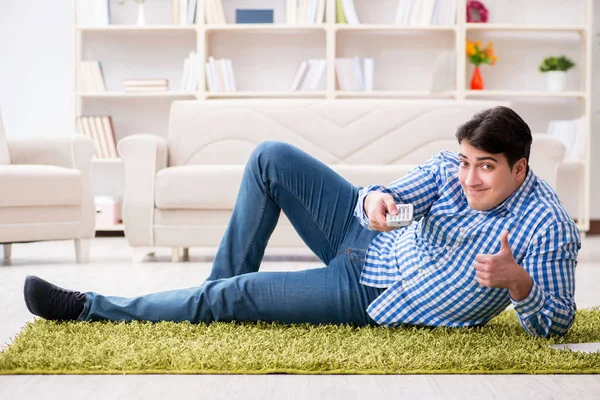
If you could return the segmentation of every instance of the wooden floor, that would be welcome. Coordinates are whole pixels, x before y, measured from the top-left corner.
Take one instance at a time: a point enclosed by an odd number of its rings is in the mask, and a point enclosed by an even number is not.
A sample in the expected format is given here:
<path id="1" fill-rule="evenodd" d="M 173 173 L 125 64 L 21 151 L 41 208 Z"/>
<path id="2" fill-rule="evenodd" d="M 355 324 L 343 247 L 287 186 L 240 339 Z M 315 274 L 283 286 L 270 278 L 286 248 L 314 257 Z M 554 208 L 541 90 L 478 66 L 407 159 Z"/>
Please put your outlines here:
<path id="1" fill-rule="evenodd" d="M 161 399 L 168 398 L 245 399 L 287 398 L 310 399 L 396 399 L 528 399 L 600 399 L 600 376 L 553 375 L 549 376 L 521 375 L 487 375 L 335 376 L 258 375 L 116 376 L 30 376 L 0 376 L 0 399 L 114 399 Z M 123 237 L 95 238 L 92 249 L 92 263 L 83 265 L 74 264 L 74 247 L 72 242 L 50 242 L 13 245 L 13 261 L 0 263 L 0 347 L 5 347 L 18 332 L 25 322 L 34 319 L 24 305 L 22 292 L 24 277 L 29 274 L 37 275 L 60 286 L 81 291 L 96 291 L 107 295 L 133 296 L 157 291 L 194 286 L 203 282 L 208 275 L 215 249 L 191 249 L 191 262 L 171 263 L 169 249 L 159 250 L 157 257 L 138 264 L 131 263 L 131 250 Z M 576 301 L 579 309 L 600 305 L 600 236 L 584 239 L 577 274 Z M 267 251 L 262 270 L 272 271 L 317 268 L 323 266 L 305 250 L 285 251 Z"/>

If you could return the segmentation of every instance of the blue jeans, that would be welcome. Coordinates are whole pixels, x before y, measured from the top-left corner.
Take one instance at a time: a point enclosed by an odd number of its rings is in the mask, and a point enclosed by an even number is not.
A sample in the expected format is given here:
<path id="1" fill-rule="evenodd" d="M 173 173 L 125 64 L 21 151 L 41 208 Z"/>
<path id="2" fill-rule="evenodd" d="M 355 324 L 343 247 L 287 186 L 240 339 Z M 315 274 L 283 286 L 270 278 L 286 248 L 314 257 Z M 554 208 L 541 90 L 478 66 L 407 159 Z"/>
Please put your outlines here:
<path id="1" fill-rule="evenodd" d="M 210 276 L 201 286 L 155 293 L 133 298 L 105 296 L 90 291 L 80 320 L 108 320 L 189 321 L 193 323 L 217 321 L 260 321 L 291 323 L 377 325 L 364 310 L 384 290 L 363 285 L 359 282 L 367 247 L 379 232 L 364 229 L 353 215 L 359 190 L 324 164 L 302 151 L 288 144 L 279 142 L 266 142 L 259 144 L 248 160 L 232 215 L 216 255 Z M 286 272 L 258 272 L 267 244 L 282 210 L 304 241 L 326 266 L 321 268 Z"/>

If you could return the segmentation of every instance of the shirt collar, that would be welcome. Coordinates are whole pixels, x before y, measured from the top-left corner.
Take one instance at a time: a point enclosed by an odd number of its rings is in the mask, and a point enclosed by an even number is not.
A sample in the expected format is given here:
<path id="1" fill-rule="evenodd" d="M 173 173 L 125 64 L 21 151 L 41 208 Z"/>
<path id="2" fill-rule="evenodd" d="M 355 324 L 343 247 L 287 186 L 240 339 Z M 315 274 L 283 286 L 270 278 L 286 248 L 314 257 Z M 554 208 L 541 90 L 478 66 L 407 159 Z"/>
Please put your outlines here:
<path id="1" fill-rule="evenodd" d="M 536 179 L 535 175 L 530 167 L 526 177 L 526 178 L 519 188 L 512 194 L 509 198 L 498 206 L 507 210 L 516 216 L 517 215 L 521 214 L 525 207 L 529 205 L 528 198 L 534 187 Z"/>

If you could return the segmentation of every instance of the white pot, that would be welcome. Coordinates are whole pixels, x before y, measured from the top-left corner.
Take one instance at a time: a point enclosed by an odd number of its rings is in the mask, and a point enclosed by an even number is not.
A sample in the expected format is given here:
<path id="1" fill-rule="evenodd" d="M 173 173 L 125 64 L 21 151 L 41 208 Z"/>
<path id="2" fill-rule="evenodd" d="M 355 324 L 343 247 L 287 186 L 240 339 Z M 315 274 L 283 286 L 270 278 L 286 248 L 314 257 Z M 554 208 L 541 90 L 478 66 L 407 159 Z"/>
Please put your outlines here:
<path id="1" fill-rule="evenodd" d="M 144 6 L 143 2 L 139 3 L 138 4 L 138 13 L 136 26 L 144 26 L 145 24 Z"/>
<path id="2" fill-rule="evenodd" d="M 548 91 L 561 91 L 565 90 L 566 84 L 566 71 L 546 71 L 546 83 Z"/>

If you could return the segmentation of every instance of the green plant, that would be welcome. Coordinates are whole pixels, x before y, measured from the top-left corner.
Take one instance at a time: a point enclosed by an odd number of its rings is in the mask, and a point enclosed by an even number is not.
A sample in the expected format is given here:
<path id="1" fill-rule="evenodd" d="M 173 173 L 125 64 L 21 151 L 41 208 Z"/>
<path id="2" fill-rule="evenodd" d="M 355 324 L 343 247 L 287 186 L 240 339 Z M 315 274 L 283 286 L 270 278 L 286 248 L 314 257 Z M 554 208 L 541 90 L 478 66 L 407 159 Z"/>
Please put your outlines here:
<path id="1" fill-rule="evenodd" d="M 572 68 L 576 65 L 573 61 L 568 58 L 564 56 L 558 57 L 548 57 L 543 60 L 539 67 L 539 72 L 558 71 L 567 71 Z"/>

